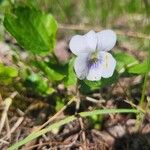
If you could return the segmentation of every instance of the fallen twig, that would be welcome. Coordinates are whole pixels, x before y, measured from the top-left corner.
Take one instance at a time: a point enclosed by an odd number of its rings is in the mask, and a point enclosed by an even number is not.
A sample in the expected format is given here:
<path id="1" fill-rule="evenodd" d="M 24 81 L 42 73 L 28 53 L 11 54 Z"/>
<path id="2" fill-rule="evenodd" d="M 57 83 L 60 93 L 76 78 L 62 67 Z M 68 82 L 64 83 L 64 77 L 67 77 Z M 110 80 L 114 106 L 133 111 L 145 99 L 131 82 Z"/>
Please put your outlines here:
<path id="1" fill-rule="evenodd" d="M 0 134 L 4 126 L 5 120 L 6 122 L 7 114 L 8 110 L 12 102 L 12 100 L 9 96 L 9 98 L 6 98 L 3 103 L 4 107 L 4 109 L 2 113 L 2 116 L 0 122 Z"/>
<path id="2" fill-rule="evenodd" d="M 0 141 L 4 141 L 5 138 L 8 137 L 6 138 L 11 140 L 11 131 L 9 125 L 9 121 L 7 115 L 9 108 L 10 107 L 12 103 L 12 99 L 17 95 L 17 92 L 13 92 L 15 93 L 12 93 L 10 97 L 6 98 L 2 103 L 2 104 L 4 107 L 1 118 L 0 123 L 0 134 L 4 126 L 4 125 L 6 121 L 7 135 L 1 139 L 0 140 Z"/>
<path id="3" fill-rule="evenodd" d="M 10 142 L 11 140 L 11 133 L 9 123 L 8 116 L 6 116 L 6 126 L 7 132 L 7 136 L 9 140 Z"/>
<path id="4" fill-rule="evenodd" d="M 87 26 L 83 25 L 78 25 L 64 24 L 59 24 L 59 28 L 62 29 L 71 30 L 75 30 L 80 31 L 78 30 L 84 31 L 88 31 L 92 30 L 99 31 L 103 29 L 102 27 L 96 27 L 98 26 L 92 27 Z M 150 36 L 146 35 L 142 33 L 129 31 L 128 32 L 124 31 L 124 32 L 120 30 L 113 30 L 119 35 L 121 35 L 130 37 L 143 39 L 150 40 Z"/>
<path id="5" fill-rule="evenodd" d="M 38 131 L 45 127 L 47 125 L 58 117 L 68 106 L 69 105 L 77 99 L 74 97 L 64 106 L 64 107 L 53 116 L 47 121 L 39 127 L 36 131 Z"/>

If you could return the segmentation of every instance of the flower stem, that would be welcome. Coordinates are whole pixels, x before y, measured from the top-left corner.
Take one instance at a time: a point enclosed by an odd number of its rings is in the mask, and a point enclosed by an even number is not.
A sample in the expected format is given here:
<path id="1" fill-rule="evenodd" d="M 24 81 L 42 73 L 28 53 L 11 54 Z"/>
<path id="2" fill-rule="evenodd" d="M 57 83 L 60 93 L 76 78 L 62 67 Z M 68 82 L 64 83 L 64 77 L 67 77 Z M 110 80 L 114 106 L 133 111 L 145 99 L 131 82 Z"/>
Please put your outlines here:
<path id="1" fill-rule="evenodd" d="M 81 101 L 80 100 L 80 90 L 79 92 L 80 85 L 79 84 L 79 80 L 77 78 L 76 89 L 76 108 L 75 112 L 76 110 L 75 114 L 77 114 L 79 110 Z"/>
<path id="2" fill-rule="evenodd" d="M 149 72 L 145 73 L 144 77 L 144 81 L 142 91 L 141 99 L 140 100 L 140 104 L 138 104 L 142 107 L 145 107 L 143 106 L 145 99 L 145 93 L 147 85 L 148 73 Z"/>
<path id="3" fill-rule="evenodd" d="M 78 121 L 80 126 L 82 133 L 81 131 L 82 135 L 81 133 L 82 143 L 82 147 L 80 147 L 84 150 L 86 150 L 87 149 L 86 136 L 84 129 L 84 124 L 83 119 L 79 114 Z M 81 103 L 81 100 L 80 92 L 79 88 L 80 90 L 79 79 L 77 79 L 76 88 L 76 106 L 75 115 L 78 115 Z"/>

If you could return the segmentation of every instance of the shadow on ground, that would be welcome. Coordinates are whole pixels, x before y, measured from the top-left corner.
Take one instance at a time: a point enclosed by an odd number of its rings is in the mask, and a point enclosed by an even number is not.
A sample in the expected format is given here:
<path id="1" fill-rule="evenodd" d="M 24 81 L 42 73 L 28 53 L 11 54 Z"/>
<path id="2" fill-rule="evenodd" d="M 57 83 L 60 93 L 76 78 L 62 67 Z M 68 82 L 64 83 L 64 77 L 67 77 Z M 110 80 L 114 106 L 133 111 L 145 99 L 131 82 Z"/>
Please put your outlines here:
<path id="1" fill-rule="evenodd" d="M 133 133 L 135 134 L 127 134 L 123 136 L 116 139 L 113 146 L 113 150 L 150 150 L 150 133 L 143 134 L 137 133 Z"/>

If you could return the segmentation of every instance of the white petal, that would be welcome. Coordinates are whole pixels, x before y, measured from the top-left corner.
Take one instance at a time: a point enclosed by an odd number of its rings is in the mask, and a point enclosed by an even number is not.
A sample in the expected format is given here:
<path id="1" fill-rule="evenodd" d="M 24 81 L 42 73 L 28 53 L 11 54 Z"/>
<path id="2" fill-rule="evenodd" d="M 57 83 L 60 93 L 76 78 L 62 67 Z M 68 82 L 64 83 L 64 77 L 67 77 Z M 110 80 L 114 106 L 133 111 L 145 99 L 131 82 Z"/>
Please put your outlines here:
<path id="1" fill-rule="evenodd" d="M 116 65 L 116 61 L 110 53 L 106 52 L 100 52 L 100 56 L 102 60 L 101 67 L 101 76 L 104 78 L 108 78 L 112 76 L 114 72 Z"/>
<path id="2" fill-rule="evenodd" d="M 110 50 L 115 46 L 116 42 L 116 33 L 114 31 L 107 29 L 109 30 L 104 30 L 100 32 L 97 33 L 98 43 L 97 48 L 99 49 L 97 50 L 104 51 L 109 51 Z"/>
<path id="3" fill-rule="evenodd" d="M 101 66 L 100 62 L 96 62 L 98 63 L 92 65 L 89 69 L 89 70 L 88 74 L 86 78 L 88 79 L 86 80 L 97 81 L 101 79 Z"/>
<path id="4" fill-rule="evenodd" d="M 86 34 L 82 36 L 83 35 L 77 35 L 73 36 L 71 40 L 70 41 L 69 45 L 70 49 L 75 55 L 80 55 L 78 54 L 85 53 L 94 52 L 96 49 L 97 41 L 97 37 L 95 32 L 91 30 L 92 31 L 90 31 Z"/>
<path id="5" fill-rule="evenodd" d="M 75 72 L 78 78 L 82 80 L 85 79 L 86 75 L 87 77 L 88 69 L 87 63 L 88 59 L 88 54 L 83 54 L 85 53 L 82 54 L 78 56 L 77 57 L 75 60 L 74 66 Z"/>

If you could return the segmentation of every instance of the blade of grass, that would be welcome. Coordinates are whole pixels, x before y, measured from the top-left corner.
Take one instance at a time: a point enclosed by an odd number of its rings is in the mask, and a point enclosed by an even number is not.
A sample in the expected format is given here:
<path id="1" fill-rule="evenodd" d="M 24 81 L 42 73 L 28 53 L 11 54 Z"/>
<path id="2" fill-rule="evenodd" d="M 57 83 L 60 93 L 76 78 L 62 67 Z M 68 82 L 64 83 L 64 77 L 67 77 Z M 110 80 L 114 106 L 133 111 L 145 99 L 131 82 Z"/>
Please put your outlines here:
<path id="1" fill-rule="evenodd" d="M 19 148 L 21 146 L 38 137 L 52 130 L 52 129 L 61 127 L 61 126 L 66 124 L 76 119 L 76 118 L 73 114 L 73 116 L 66 117 L 65 119 L 61 120 L 58 122 L 54 123 L 51 125 L 37 132 L 32 133 L 28 136 L 22 140 L 8 148 L 8 150 L 15 150 Z M 78 114 L 82 117 L 85 117 L 95 115 L 101 114 L 118 113 L 139 113 L 139 110 L 133 109 L 106 109 L 102 110 L 97 110 L 86 112 L 82 112 Z"/>
<path id="2" fill-rule="evenodd" d="M 148 56 L 147 63 L 148 63 L 147 67 L 147 71 L 144 76 L 144 81 L 142 91 L 141 99 L 140 100 L 139 107 L 142 107 L 140 108 L 145 109 L 145 103 L 144 105 L 145 101 L 145 94 L 147 86 L 148 75 L 150 66 L 150 49 L 148 52 Z M 138 113 L 140 114 L 137 114 L 136 119 L 137 117 L 136 122 L 135 130 L 138 131 L 139 131 L 143 122 L 144 116 L 142 113 Z M 149 44 L 150 46 L 150 43 Z"/>
<path id="3" fill-rule="evenodd" d="M 143 107 L 143 105 L 145 98 L 145 93 L 147 86 L 148 74 L 150 66 L 150 51 L 149 49 L 147 64 L 148 62 L 147 68 L 147 72 L 145 73 L 143 86 L 141 99 L 140 100 L 140 106 Z"/>

